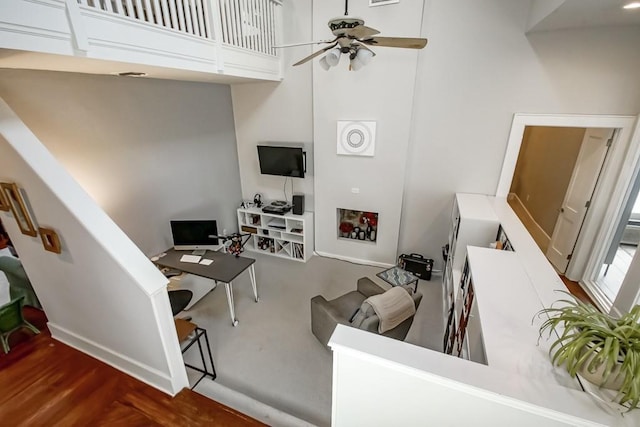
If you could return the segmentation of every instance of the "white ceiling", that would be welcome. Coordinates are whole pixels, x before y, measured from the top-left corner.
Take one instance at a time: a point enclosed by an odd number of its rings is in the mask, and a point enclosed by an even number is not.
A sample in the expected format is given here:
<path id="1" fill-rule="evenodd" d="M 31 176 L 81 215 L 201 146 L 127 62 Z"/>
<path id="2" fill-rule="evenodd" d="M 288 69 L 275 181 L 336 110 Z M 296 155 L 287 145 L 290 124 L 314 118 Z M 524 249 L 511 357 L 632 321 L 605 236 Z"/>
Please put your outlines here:
<path id="1" fill-rule="evenodd" d="M 631 2 L 633 0 L 573 0 L 558 1 L 554 1 L 561 4 L 543 19 L 532 27 L 528 32 L 547 31 L 573 28 L 592 27 L 617 26 L 640 25 L 640 9 L 624 10 L 622 6 Z M 553 3 L 548 0 L 533 0 L 532 5 L 535 3 Z"/>

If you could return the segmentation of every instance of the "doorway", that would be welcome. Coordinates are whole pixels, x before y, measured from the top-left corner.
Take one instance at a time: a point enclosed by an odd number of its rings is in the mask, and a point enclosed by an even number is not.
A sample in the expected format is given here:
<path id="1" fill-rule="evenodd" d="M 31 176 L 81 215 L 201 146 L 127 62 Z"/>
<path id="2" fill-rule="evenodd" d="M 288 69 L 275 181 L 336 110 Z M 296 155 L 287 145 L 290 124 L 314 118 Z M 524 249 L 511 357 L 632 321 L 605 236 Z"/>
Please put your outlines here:
<path id="1" fill-rule="evenodd" d="M 547 258 L 560 274 L 565 274 L 570 261 L 593 195 L 613 137 L 613 129 L 591 128 L 526 126 L 524 135 L 509 193 L 508 201 Z"/>
<path id="2" fill-rule="evenodd" d="M 640 152 L 636 129 L 636 118 L 627 116 L 530 115 L 515 114 L 512 126 L 500 180 L 496 192 L 497 197 L 507 197 L 514 182 L 516 166 L 527 127 L 538 126 L 609 130 L 616 129 L 611 147 L 605 157 L 597 182 L 597 186 L 592 193 L 583 221 L 579 221 L 578 234 L 573 246 L 565 274 L 570 279 L 578 282 L 602 310 L 609 311 L 612 305 L 593 296 L 598 293 L 596 279 L 606 252 L 613 238 L 615 221 L 619 216 L 630 183 L 634 175 L 634 167 Z M 630 288 L 640 289 L 640 280 L 635 283 L 627 283 Z M 622 293 L 627 285 L 623 284 L 621 290 Z"/>

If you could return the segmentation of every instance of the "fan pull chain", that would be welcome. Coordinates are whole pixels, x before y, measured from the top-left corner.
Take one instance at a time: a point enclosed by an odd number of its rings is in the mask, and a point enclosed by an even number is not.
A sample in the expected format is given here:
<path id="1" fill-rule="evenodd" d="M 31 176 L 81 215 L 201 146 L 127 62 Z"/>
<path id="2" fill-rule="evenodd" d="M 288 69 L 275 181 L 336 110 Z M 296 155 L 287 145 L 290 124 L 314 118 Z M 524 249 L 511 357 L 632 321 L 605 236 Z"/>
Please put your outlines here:
<path id="1" fill-rule="evenodd" d="M 348 16 L 348 0 L 345 0 L 345 16 Z"/>

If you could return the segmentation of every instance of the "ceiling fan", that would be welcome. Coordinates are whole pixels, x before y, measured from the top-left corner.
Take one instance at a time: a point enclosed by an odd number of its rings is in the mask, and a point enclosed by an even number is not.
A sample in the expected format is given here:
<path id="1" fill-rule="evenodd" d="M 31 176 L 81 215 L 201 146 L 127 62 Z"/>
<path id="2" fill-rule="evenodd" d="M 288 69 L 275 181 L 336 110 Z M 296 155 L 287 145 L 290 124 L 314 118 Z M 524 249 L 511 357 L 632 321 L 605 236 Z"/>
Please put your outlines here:
<path id="1" fill-rule="evenodd" d="M 388 37 L 378 37 L 379 31 L 364 25 L 366 23 L 362 19 L 348 16 L 348 0 L 345 0 L 345 16 L 332 19 L 327 23 L 335 38 L 328 40 L 306 43 L 302 43 L 279 46 L 284 47 L 327 43 L 327 46 L 300 60 L 293 65 L 298 66 L 326 53 L 320 60 L 320 65 L 326 70 L 338 64 L 342 54 L 348 54 L 350 61 L 350 70 L 356 71 L 368 63 L 375 54 L 368 46 L 372 46 L 417 49 L 425 48 L 428 39 L 422 38 Z"/>

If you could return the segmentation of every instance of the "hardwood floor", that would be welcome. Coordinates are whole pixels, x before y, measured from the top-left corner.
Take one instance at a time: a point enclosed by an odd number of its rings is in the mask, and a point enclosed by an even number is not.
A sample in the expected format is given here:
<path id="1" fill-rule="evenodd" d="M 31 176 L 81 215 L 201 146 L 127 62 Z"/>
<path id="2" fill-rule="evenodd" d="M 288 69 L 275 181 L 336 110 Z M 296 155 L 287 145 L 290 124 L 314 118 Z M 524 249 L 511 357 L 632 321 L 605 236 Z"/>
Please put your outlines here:
<path id="1" fill-rule="evenodd" d="M 187 389 L 183 390 L 173 398 L 89 356 L 52 339 L 42 320 L 28 313 L 24 316 L 43 331 L 37 336 L 24 335 L 12 340 L 12 351 L 0 358 L 0 426 L 55 426 L 249 426 L 264 426 L 260 422 Z"/>
<path id="2" fill-rule="evenodd" d="M 578 282 L 572 281 L 561 274 L 560 277 L 564 283 L 567 288 L 569 292 L 577 298 L 586 303 L 588 303 L 597 307 L 589 296 L 582 288 Z"/>

